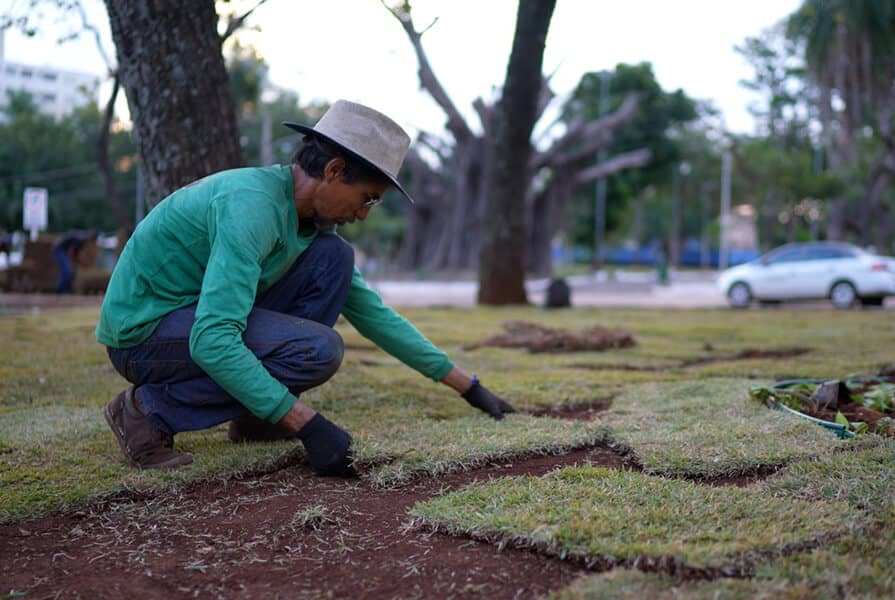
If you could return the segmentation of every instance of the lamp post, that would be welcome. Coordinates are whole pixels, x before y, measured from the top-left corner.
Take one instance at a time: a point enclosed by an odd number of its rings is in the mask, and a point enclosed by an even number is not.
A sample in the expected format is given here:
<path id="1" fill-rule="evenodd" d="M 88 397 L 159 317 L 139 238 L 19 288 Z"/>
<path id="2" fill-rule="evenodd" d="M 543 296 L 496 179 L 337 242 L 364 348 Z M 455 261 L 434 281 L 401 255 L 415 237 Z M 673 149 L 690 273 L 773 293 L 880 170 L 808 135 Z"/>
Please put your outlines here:
<path id="1" fill-rule="evenodd" d="M 726 269 L 728 265 L 728 242 L 730 222 L 731 179 L 732 157 L 730 150 L 726 149 L 723 155 L 722 164 L 721 191 L 720 224 L 719 255 L 719 269 L 722 270 Z"/>

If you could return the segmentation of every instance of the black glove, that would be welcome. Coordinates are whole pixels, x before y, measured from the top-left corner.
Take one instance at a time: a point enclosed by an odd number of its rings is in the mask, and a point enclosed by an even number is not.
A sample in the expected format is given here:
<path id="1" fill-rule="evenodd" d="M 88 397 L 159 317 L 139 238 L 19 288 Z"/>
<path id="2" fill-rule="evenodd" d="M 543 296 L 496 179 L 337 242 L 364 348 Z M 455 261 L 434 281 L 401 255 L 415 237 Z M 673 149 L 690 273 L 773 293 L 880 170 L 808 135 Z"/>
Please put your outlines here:
<path id="1" fill-rule="evenodd" d="M 495 395 L 482 385 L 481 385 L 476 377 L 473 377 L 473 384 L 462 396 L 469 404 L 487 413 L 496 420 L 500 420 L 504 418 L 504 414 L 517 412 L 511 405 Z"/>
<path id="2" fill-rule="evenodd" d="M 299 430 L 297 436 L 302 442 L 307 452 L 309 460 L 313 469 L 317 474 L 326 476 L 355 477 L 357 473 L 352 464 L 353 460 L 353 454 L 351 448 L 352 439 L 350 435 L 318 413 Z"/>

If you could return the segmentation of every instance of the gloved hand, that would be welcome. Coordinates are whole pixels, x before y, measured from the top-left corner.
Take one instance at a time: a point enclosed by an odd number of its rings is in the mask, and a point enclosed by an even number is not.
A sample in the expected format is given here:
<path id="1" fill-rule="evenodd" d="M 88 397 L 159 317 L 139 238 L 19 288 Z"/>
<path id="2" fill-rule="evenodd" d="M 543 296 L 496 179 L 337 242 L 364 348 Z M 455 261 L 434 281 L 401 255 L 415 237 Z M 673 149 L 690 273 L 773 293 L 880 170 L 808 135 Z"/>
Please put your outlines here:
<path id="1" fill-rule="evenodd" d="M 480 383 L 476 377 L 473 377 L 473 384 L 462 396 L 469 404 L 487 413 L 496 420 L 500 420 L 504 418 L 504 414 L 513 413 L 517 411 L 508 403 L 492 393 Z"/>
<path id="2" fill-rule="evenodd" d="M 357 473 L 352 464 L 353 460 L 353 454 L 351 448 L 352 439 L 350 435 L 318 413 L 299 430 L 297 435 L 306 449 L 311 466 L 318 475 L 328 476 L 355 477 Z"/>

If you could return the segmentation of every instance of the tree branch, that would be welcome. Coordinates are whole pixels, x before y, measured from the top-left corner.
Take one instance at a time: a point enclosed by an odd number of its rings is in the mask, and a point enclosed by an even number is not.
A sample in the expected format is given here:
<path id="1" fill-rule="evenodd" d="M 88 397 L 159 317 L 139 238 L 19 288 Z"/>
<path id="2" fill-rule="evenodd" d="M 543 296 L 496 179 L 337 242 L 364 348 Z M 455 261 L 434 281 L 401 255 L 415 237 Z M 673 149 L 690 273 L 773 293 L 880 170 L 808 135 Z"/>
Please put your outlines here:
<path id="1" fill-rule="evenodd" d="M 266 2 L 268 0 L 259 0 L 254 6 L 241 16 L 237 17 L 231 15 L 228 21 L 227 29 L 225 31 L 220 37 L 222 43 L 225 41 L 234 33 L 239 29 L 243 27 L 246 21 L 254 11 Z"/>
<path id="2" fill-rule="evenodd" d="M 77 10 L 82 22 L 82 28 L 93 33 L 97 48 L 104 62 L 107 69 L 110 74 L 116 69 L 105 50 L 102 44 L 100 33 L 98 29 L 88 21 L 86 13 L 80 1 L 74 3 L 73 7 Z"/>
<path id="3" fill-rule="evenodd" d="M 549 165 L 553 165 L 579 159 L 588 154 L 592 153 L 609 142 L 612 133 L 616 128 L 632 119 L 636 113 L 639 101 L 637 95 L 631 93 L 616 111 L 593 121 L 579 121 L 572 124 L 566 134 L 554 143 L 548 150 L 533 157 L 531 164 L 532 172 Z M 566 151 L 580 143 L 585 145 L 570 152 Z"/>
<path id="4" fill-rule="evenodd" d="M 646 165 L 649 161 L 651 157 L 651 152 L 647 149 L 640 149 L 633 151 L 621 154 L 608 160 L 583 170 L 577 172 L 575 176 L 575 181 L 576 185 L 582 185 L 587 184 L 597 179 L 608 176 L 624 169 L 639 167 Z"/>
<path id="5" fill-rule="evenodd" d="M 399 22 L 406 33 L 413 47 L 417 57 L 419 67 L 418 71 L 421 87 L 426 90 L 445 113 L 448 119 L 447 128 L 458 142 L 474 137 L 473 133 L 442 86 L 432 69 L 421 43 L 422 33 L 415 30 L 408 4 L 399 8 L 390 8 L 384 0 L 380 0 L 383 5 Z"/>

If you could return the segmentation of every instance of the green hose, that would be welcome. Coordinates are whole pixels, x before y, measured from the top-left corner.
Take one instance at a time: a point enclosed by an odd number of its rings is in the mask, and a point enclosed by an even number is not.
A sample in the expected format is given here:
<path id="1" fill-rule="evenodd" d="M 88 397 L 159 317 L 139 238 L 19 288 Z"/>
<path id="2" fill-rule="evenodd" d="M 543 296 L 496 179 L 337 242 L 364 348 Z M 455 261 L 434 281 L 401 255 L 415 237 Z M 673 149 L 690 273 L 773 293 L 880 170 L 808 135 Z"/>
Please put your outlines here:
<path id="1" fill-rule="evenodd" d="M 774 408 L 785 411 L 817 424 L 836 433 L 838 437 L 843 439 L 855 437 L 855 433 L 851 431 L 843 424 L 826 421 L 818 419 L 794 410 L 775 400 L 773 404 Z M 806 378 L 800 379 L 791 379 L 778 382 L 771 386 L 774 389 L 783 389 L 801 384 L 821 384 L 830 379 Z M 846 385 L 851 382 L 856 383 L 865 383 L 869 382 L 882 381 L 881 377 L 853 377 L 845 380 Z"/>

